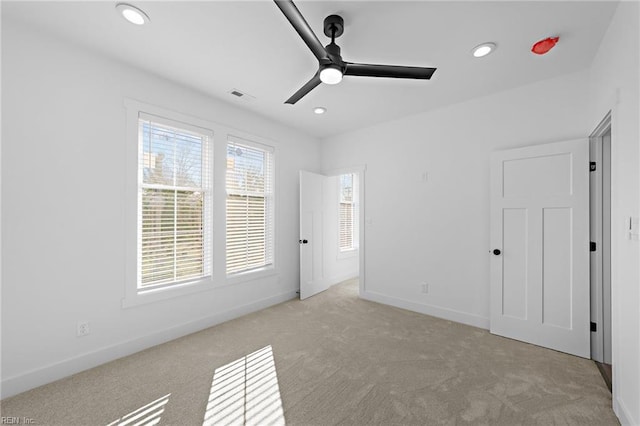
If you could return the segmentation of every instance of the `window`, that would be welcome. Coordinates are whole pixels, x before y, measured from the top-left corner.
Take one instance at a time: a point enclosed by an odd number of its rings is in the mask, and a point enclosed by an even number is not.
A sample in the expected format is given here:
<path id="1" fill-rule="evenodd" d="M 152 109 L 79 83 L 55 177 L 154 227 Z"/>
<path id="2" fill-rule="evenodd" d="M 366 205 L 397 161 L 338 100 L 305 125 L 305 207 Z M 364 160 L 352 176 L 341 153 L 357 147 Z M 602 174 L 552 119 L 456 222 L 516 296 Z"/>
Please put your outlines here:
<path id="1" fill-rule="evenodd" d="M 355 219 L 354 186 L 354 174 L 344 174 L 339 176 L 339 249 L 341 252 L 354 250 L 356 246 L 354 241 Z"/>
<path id="2" fill-rule="evenodd" d="M 138 274 L 138 291 L 162 288 L 188 283 L 211 275 L 211 184 L 210 180 L 212 163 L 209 155 L 212 136 L 210 131 L 148 114 L 139 113 L 138 118 Z"/>
<path id="3" fill-rule="evenodd" d="M 273 148 L 234 137 L 229 136 L 227 150 L 226 194 L 227 199 L 226 218 L 226 274 L 235 274 L 272 266 L 274 261 L 274 215 Z"/>

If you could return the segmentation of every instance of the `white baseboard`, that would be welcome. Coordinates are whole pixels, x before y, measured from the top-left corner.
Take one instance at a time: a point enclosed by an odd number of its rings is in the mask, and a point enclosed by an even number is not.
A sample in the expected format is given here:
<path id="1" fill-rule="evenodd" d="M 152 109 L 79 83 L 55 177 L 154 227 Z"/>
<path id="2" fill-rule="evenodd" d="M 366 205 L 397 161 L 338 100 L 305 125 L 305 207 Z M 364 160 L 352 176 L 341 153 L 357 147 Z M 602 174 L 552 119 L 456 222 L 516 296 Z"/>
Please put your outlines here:
<path id="1" fill-rule="evenodd" d="M 415 302 L 393 297 L 370 291 L 365 291 L 359 296 L 363 299 L 389 305 L 400 308 L 432 316 L 484 329 L 489 329 L 489 318 L 479 316 L 451 309 L 425 304 Z"/>
<path id="2" fill-rule="evenodd" d="M 72 357 L 19 375 L 4 379 L 0 384 L 0 399 L 7 398 L 26 391 L 97 366 L 140 351 L 213 326 L 297 297 L 296 291 L 290 291 L 266 298 L 225 311 L 204 317 L 175 326 L 144 336 L 119 343 L 97 350 Z"/>
<path id="3" fill-rule="evenodd" d="M 613 411 L 617 416 L 622 426 L 640 426 L 640 419 L 637 421 L 634 420 L 622 400 L 617 397 L 613 398 Z"/>
<path id="4" fill-rule="evenodd" d="M 347 273 L 349 274 L 345 274 L 334 276 L 329 278 L 329 283 L 332 287 L 334 285 L 350 279 L 357 278 L 359 274 Z"/>

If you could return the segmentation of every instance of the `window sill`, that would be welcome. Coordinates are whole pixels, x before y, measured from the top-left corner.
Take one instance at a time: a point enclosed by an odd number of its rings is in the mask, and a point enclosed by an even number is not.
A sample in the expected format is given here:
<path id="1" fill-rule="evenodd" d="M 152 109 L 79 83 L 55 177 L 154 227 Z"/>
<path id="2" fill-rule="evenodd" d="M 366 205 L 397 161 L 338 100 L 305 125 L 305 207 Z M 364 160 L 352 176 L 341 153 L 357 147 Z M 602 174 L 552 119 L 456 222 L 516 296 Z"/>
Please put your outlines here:
<path id="1" fill-rule="evenodd" d="M 122 308 L 129 308 L 183 296 L 205 291 L 211 290 L 215 288 L 211 277 L 207 277 L 202 279 L 185 283 L 179 285 L 157 289 L 141 290 L 137 290 L 135 294 L 126 296 L 122 301 Z"/>
<path id="2" fill-rule="evenodd" d="M 358 249 L 354 248 L 355 249 L 351 249 L 343 251 L 339 251 L 337 255 L 337 260 L 341 260 L 356 257 L 358 254 Z"/>
<path id="3" fill-rule="evenodd" d="M 226 281 L 225 285 L 233 285 L 237 284 L 256 280 L 270 277 L 278 275 L 278 272 L 275 267 L 271 266 L 261 268 L 249 271 L 237 273 L 230 275 L 226 275 Z"/>

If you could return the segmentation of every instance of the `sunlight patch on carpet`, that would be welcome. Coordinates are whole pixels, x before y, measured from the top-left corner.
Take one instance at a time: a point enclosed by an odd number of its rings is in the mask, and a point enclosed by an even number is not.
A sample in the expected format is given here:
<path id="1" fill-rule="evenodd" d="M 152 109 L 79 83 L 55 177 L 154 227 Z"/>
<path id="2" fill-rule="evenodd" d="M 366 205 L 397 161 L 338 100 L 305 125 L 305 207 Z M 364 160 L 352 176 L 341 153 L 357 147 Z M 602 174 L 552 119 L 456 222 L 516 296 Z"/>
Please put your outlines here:
<path id="1" fill-rule="evenodd" d="M 107 426 L 122 426 L 137 425 L 152 426 L 157 424 L 160 422 L 162 413 L 164 412 L 165 406 L 168 402 L 171 394 L 170 393 L 141 407 L 122 417 L 108 424 Z"/>
<path id="2" fill-rule="evenodd" d="M 272 347 L 269 345 L 244 357 L 215 369 L 209 399 L 205 413 L 203 426 L 216 425 L 285 425 L 285 421 L 279 389 Z"/>

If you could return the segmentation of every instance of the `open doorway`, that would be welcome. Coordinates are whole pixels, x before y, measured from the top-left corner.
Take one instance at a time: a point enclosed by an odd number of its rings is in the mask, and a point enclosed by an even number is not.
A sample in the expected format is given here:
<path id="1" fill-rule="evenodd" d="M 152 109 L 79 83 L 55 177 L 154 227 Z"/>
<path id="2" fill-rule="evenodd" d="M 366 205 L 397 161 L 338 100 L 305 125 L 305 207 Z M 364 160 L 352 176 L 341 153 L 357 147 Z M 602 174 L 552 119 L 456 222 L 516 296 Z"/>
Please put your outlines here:
<path id="1" fill-rule="evenodd" d="M 360 269 L 360 220 L 359 216 L 360 208 L 360 172 L 351 170 L 347 170 L 327 177 L 327 184 L 325 188 L 325 242 L 325 257 L 324 268 L 331 285 L 349 281 L 358 280 Z"/>
<path id="2" fill-rule="evenodd" d="M 590 268 L 591 316 L 591 356 L 598 366 L 610 391 L 612 387 L 611 324 L 611 117 L 609 112 L 590 137 L 590 219 L 591 249 Z"/>
<path id="3" fill-rule="evenodd" d="M 300 171 L 300 298 L 305 299 L 325 290 L 333 285 L 348 281 L 350 286 L 360 295 L 364 288 L 364 256 L 363 251 L 364 229 L 363 193 L 364 183 L 364 168 L 350 168 L 332 171 L 324 175 L 304 171 Z"/>

